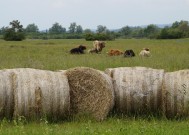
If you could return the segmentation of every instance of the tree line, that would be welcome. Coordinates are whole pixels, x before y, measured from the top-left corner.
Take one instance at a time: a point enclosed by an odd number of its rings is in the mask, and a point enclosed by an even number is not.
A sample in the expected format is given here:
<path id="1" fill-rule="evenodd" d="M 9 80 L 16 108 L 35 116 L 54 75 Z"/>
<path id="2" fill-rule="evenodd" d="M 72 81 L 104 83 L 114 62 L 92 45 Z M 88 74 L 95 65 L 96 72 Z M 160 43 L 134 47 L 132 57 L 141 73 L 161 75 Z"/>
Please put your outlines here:
<path id="1" fill-rule="evenodd" d="M 68 30 L 65 28 L 60 24 L 56 22 L 52 25 L 52 27 L 48 29 L 43 31 L 39 31 L 39 29 L 37 25 L 33 23 L 27 25 L 25 29 L 23 27 L 18 20 L 13 20 L 10 24 L 10 25 L 6 27 L 2 27 L 0 30 L 0 38 L 1 38 L 8 41 L 20 41 L 26 38 L 33 39 L 79 39 L 83 38 L 87 40 L 113 40 L 117 38 L 139 38 L 160 39 L 172 39 L 185 38 L 189 38 L 189 22 L 187 21 L 174 22 L 172 25 L 161 28 L 156 25 L 152 24 L 148 25 L 145 27 L 135 27 L 125 26 L 119 29 L 115 30 L 109 30 L 106 26 L 100 25 L 98 25 L 96 30 L 95 31 L 90 29 L 83 29 L 81 25 L 77 25 L 75 22 L 71 23 L 68 29 Z"/>

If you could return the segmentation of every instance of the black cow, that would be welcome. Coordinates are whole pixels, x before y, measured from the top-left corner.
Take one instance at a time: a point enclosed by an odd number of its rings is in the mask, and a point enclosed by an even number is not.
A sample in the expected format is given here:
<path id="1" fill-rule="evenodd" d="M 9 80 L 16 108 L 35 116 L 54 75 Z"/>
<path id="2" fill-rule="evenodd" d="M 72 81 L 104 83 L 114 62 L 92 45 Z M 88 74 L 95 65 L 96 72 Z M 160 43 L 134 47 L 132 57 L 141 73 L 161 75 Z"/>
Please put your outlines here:
<path id="1" fill-rule="evenodd" d="M 86 49 L 86 46 L 80 45 L 79 47 L 71 49 L 70 52 L 72 54 L 84 54 L 84 50 Z"/>
<path id="2" fill-rule="evenodd" d="M 134 51 L 131 49 L 130 50 L 126 50 L 124 53 L 124 57 L 134 57 L 135 55 Z"/>

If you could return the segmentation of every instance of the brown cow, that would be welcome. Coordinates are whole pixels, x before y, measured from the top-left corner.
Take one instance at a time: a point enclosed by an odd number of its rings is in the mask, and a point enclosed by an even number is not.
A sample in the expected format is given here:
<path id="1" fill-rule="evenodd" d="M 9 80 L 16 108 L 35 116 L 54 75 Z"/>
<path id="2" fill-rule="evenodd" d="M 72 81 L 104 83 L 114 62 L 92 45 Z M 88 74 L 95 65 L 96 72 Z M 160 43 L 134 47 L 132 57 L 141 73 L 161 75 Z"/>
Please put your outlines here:
<path id="1" fill-rule="evenodd" d="M 112 49 L 108 52 L 107 52 L 109 56 L 116 56 L 124 54 L 123 53 L 123 52 L 117 49 Z"/>

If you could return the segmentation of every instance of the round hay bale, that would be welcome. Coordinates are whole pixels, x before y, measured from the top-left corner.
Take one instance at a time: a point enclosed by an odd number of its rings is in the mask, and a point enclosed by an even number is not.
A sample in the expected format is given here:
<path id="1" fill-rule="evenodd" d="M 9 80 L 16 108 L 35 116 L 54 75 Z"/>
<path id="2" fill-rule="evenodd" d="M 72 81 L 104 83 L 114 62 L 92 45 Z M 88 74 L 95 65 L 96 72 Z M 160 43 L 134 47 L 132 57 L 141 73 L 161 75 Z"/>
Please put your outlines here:
<path id="1" fill-rule="evenodd" d="M 165 75 L 163 81 L 163 111 L 165 115 L 169 118 L 185 116 L 189 116 L 189 70 L 179 70 L 181 71 L 171 72 L 165 73 Z"/>
<path id="2" fill-rule="evenodd" d="M 49 120 L 58 121 L 56 120 L 61 120 L 65 118 L 69 115 L 70 101 L 69 87 L 67 78 L 63 73 L 59 72 L 46 71 L 42 70 L 30 69 L 24 68 L 26 69 L 15 69 L 15 81 L 14 100 L 15 98 L 14 117 L 16 118 L 20 116 L 24 116 L 28 119 L 38 119 L 44 117 L 48 119 Z"/>
<path id="3" fill-rule="evenodd" d="M 124 67 L 122 68 L 106 69 L 105 73 L 109 74 L 113 79 L 113 84 L 115 92 L 115 111 L 120 114 L 143 114 L 156 113 L 160 111 L 161 109 L 161 101 L 162 95 L 161 97 L 162 88 L 162 84 L 164 72 L 164 70 L 160 70 L 142 67 Z"/>
<path id="4" fill-rule="evenodd" d="M 12 119 L 14 108 L 14 94 L 13 96 L 14 90 L 14 86 L 13 82 L 14 83 L 13 79 L 14 73 L 8 70 L 0 70 L 0 119 L 3 119 L 5 116 L 5 118 Z"/>
<path id="5" fill-rule="evenodd" d="M 71 112 L 72 116 L 83 115 L 85 116 L 86 114 L 91 117 L 97 120 L 98 121 L 104 120 L 107 116 L 110 111 L 113 107 L 114 103 L 114 98 L 113 87 L 111 78 L 104 73 L 100 71 L 91 68 L 83 67 L 79 67 L 77 68 L 70 69 L 65 72 L 66 76 L 67 75 L 70 88 L 71 109 Z"/>

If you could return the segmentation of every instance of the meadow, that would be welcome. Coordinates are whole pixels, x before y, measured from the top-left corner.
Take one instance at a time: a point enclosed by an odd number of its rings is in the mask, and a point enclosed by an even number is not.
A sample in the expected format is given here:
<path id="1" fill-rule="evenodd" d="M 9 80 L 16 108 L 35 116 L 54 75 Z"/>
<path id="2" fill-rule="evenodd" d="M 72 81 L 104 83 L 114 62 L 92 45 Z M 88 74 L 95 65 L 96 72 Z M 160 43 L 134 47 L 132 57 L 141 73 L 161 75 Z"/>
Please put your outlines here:
<path id="1" fill-rule="evenodd" d="M 65 69 L 81 66 L 90 67 L 104 71 L 107 68 L 140 66 L 149 67 L 157 69 L 165 69 L 165 71 L 175 71 L 185 69 L 189 69 L 189 39 L 161 40 L 137 39 L 118 39 L 114 41 L 106 41 L 106 47 L 103 49 L 101 54 L 88 54 L 86 49 L 86 54 L 80 55 L 70 55 L 69 50 L 81 44 L 86 45 L 88 49 L 92 48 L 92 41 L 86 41 L 81 39 L 77 40 L 69 39 L 71 40 L 26 40 L 18 42 L 0 40 L 0 69 L 23 68 L 31 68 L 56 71 L 59 70 L 67 70 Z M 51 123 L 44 118 L 37 122 L 29 122 L 22 118 L 10 121 L 6 119 L 0 120 L 0 134 L 6 135 L 21 134 L 38 134 L 42 135 L 65 134 L 71 135 L 73 134 L 90 135 L 98 134 L 111 135 L 140 134 L 155 135 L 164 134 L 172 135 L 175 134 L 189 134 L 189 122 L 188 118 L 180 119 L 168 119 L 164 117 L 156 116 L 118 116 L 110 115 L 107 120 L 100 122 L 96 122 L 87 118 L 79 118 L 72 120 L 61 121 L 56 123 Z M 137 56 L 133 58 L 125 58 L 122 56 L 108 56 L 107 53 L 110 49 L 119 49 L 123 51 L 127 49 L 133 49 Z M 150 49 L 152 56 L 148 58 L 142 58 L 138 56 L 141 49 L 146 47 Z"/>
<path id="2" fill-rule="evenodd" d="M 106 46 L 103 50 L 101 54 L 89 54 L 87 53 L 83 55 L 70 55 L 69 50 L 81 44 L 86 45 L 88 49 L 92 48 L 92 41 L 78 40 L 27 40 L 19 42 L 15 42 L 7 41 L 0 40 L 0 69 L 19 68 L 33 68 L 47 70 L 62 70 L 74 67 L 81 66 L 91 67 L 96 69 L 103 70 L 107 68 L 124 67 L 128 67 L 139 66 L 150 67 L 158 69 L 164 69 L 167 71 L 174 71 L 182 69 L 189 69 L 189 39 L 169 40 L 163 40 L 133 39 L 127 39 L 129 40 L 119 39 L 121 40 L 109 41 L 106 42 Z M 133 58 L 123 58 L 123 56 L 117 56 L 111 57 L 106 54 L 110 49 L 119 49 L 123 51 L 127 49 L 133 49 L 137 56 Z M 140 50 L 145 47 L 150 48 L 151 54 L 152 52 L 152 57 L 148 58 L 140 58 L 138 55 Z"/>

